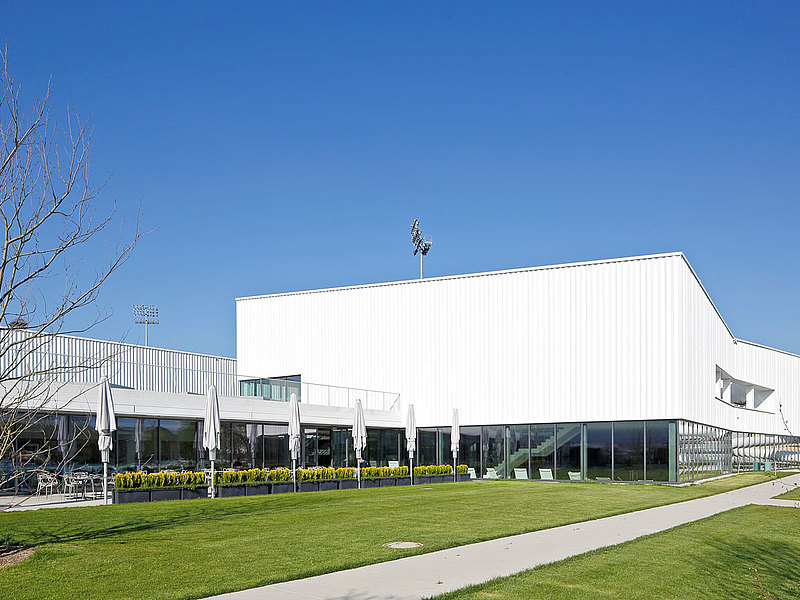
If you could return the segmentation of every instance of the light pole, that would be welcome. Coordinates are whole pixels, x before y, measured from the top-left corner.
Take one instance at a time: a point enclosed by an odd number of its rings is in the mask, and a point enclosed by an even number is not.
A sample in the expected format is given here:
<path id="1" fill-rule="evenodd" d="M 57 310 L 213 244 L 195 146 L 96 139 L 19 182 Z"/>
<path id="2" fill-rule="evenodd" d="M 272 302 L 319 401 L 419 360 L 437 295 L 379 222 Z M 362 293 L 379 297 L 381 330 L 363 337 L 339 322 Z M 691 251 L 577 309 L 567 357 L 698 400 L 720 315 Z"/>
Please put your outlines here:
<path id="1" fill-rule="evenodd" d="M 420 262 L 420 279 L 423 279 L 423 258 L 430 250 L 432 243 L 432 238 L 423 238 L 419 225 L 419 219 L 414 219 L 411 226 L 411 231 L 412 243 L 414 246 L 414 256 L 419 252 Z"/>
<path id="2" fill-rule="evenodd" d="M 138 305 L 133 305 L 133 313 L 135 324 L 144 324 L 145 338 L 144 346 L 148 346 L 148 325 L 154 325 L 159 324 L 158 307 L 153 305 L 136 304 Z"/>

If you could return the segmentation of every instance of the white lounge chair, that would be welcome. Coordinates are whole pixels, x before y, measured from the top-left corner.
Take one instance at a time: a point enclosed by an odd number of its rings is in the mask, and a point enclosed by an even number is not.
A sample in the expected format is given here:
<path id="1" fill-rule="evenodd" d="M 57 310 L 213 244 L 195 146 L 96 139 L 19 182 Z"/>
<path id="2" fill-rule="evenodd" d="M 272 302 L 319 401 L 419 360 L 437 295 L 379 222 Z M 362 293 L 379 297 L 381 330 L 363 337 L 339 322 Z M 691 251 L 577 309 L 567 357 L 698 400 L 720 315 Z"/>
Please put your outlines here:
<path id="1" fill-rule="evenodd" d="M 58 478 L 54 475 L 45 471 L 41 471 L 37 473 L 37 494 L 44 490 L 46 496 L 52 495 L 59 486 Z"/>
<path id="2" fill-rule="evenodd" d="M 400 468 L 399 467 L 399 461 L 390 461 L 392 460 L 388 461 L 388 467 L 392 469 Z"/>
<path id="3" fill-rule="evenodd" d="M 470 467 L 469 466 L 468 471 L 469 477 L 472 479 L 476 479 L 478 478 L 476 472 L 474 468 Z"/>
<path id="4" fill-rule="evenodd" d="M 497 473 L 495 468 L 487 468 L 485 478 L 488 479 L 499 479 L 499 477 Z"/>
<path id="5" fill-rule="evenodd" d="M 520 468 L 515 468 L 514 471 L 514 478 L 518 480 L 528 480 L 528 474 L 526 469 Z"/>
<path id="6" fill-rule="evenodd" d="M 581 479 L 581 474 L 582 473 L 578 472 L 569 471 L 568 473 L 570 481 L 580 481 Z"/>
<path id="7" fill-rule="evenodd" d="M 548 468 L 547 469 L 541 468 L 539 470 L 540 479 L 543 480 L 550 480 L 550 481 L 554 480 L 552 469 Z"/>

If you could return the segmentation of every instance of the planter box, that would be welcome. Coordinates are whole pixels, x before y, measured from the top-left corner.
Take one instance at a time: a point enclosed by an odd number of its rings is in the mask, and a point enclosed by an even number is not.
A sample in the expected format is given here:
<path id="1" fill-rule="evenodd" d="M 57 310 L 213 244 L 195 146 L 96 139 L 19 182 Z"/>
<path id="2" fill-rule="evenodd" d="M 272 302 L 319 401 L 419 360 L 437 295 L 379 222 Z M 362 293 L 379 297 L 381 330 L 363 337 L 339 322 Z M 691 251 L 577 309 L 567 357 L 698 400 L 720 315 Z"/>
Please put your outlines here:
<path id="1" fill-rule="evenodd" d="M 265 495 L 270 494 L 270 485 L 266 483 L 261 484 L 256 484 L 245 486 L 246 492 L 246 496 Z"/>
<path id="2" fill-rule="evenodd" d="M 430 476 L 430 483 L 442 483 L 444 480 L 444 476 L 439 475 L 441 476 Z M 452 478 L 449 479 L 452 481 Z"/>
<path id="3" fill-rule="evenodd" d="M 470 481 L 470 477 L 469 474 L 460 474 L 458 475 L 457 476 L 457 481 L 460 482 Z"/>
<path id="4" fill-rule="evenodd" d="M 390 477 L 388 478 L 383 478 L 379 479 L 380 484 L 379 482 L 380 487 L 395 486 L 396 484 L 396 478 Z"/>
<path id="5" fill-rule="evenodd" d="M 338 482 L 338 489 L 357 489 L 357 481 L 354 479 L 339 479 Z"/>
<path id="6" fill-rule="evenodd" d="M 319 491 L 319 483 L 315 481 L 303 481 L 298 483 L 298 491 L 302 492 Z"/>
<path id="7" fill-rule="evenodd" d="M 208 487 L 198 487 L 193 489 L 189 488 L 185 488 L 181 489 L 181 499 L 191 499 L 208 498 Z"/>
<path id="8" fill-rule="evenodd" d="M 151 489 L 150 492 L 150 501 L 177 500 L 181 500 L 181 489 Z"/>
<path id="9" fill-rule="evenodd" d="M 380 479 L 361 479 L 361 489 L 369 488 L 373 488 L 380 487 Z"/>
<path id="10" fill-rule="evenodd" d="M 293 491 L 293 486 L 292 482 L 274 482 L 269 484 L 270 488 L 270 494 L 288 493 Z"/>
<path id="11" fill-rule="evenodd" d="M 397 477 L 396 480 L 396 485 L 399 486 L 406 485 L 410 485 L 411 483 L 411 478 L 409 477 Z"/>
<path id="12" fill-rule="evenodd" d="M 336 480 L 320 480 L 319 483 L 319 490 L 321 491 L 336 490 L 340 488 Z"/>
<path id="13" fill-rule="evenodd" d="M 114 490 L 113 495 L 113 502 L 116 504 L 129 503 L 146 502 L 150 501 L 150 490 Z"/>
<path id="14" fill-rule="evenodd" d="M 215 491 L 218 497 L 229 497 L 244 496 L 246 493 L 245 486 L 241 485 L 235 485 L 231 486 L 223 486 L 215 487 Z"/>
<path id="15" fill-rule="evenodd" d="M 419 485 L 430 484 L 432 479 L 431 476 L 414 476 L 414 483 L 415 485 Z"/>

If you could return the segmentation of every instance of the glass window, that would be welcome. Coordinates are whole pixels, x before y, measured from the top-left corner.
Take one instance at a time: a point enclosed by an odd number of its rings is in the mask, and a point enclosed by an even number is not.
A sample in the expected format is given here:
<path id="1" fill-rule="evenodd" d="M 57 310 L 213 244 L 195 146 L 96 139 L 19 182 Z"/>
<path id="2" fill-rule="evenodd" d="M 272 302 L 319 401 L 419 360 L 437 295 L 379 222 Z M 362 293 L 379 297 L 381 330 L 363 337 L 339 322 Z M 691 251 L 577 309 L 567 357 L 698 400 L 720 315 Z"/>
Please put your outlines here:
<path id="1" fill-rule="evenodd" d="M 676 422 L 662 421 L 651 421 L 646 423 L 646 475 L 648 480 L 677 482 L 676 463 Z"/>
<path id="2" fill-rule="evenodd" d="M 195 440 L 197 431 L 197 423 L 193 421 L 169 420 L 161 419 L 160 423 L 160 468 L 166 470 L 195 470 L 197 461 Z"/>
<path id="3" fill-rule="evenodd" d="M 380 430 L 374 429 L 367 429 L 367 445 L 364 457 L 370 464 L 370 466 L 382 466 L 381 458 L 381 435 Z"/>
<path id="4" fill-rule="evenodd" d="M 529 469 L 529 425 L 514 425 L 509 427 L 509 432 L 507 448 L 508 455 L 506 459 L 508 466 L 508 472 L 509 478 L 514 478 L 514 469 L 524 469 L 530 479 L 531 475 Z"/>
<path id="5" fill-rule="evenodd" d="M 215 462 L 215 468 L 219 469 L 230 468 L 231 466 L 231 447 L 232 423 L 223 421 L 220 427 L 220 449 L 218 450 Z M 206 451 L 206 455 L 208 455 L 208 451 Z"/>
<path id="6" fill-rule="evenodd" d="M 75 468 L 92 472 L 96 472 L 102 469 L 102 465 L 99 447 L 98 446 L 98 434 L 95 428 L 95 416 L 73 416 L 71 419 L 74 429 L 74 447 L 72 463 Z M 116 459 L 113 448 L 110 457 L 110 465 L 116 465 Z"/>
<path id="7" fill-rule="evenodd" d="M 451 448 L 451 427 L 439 428 L 438 435 L 438 447 L 437 464 L 452 464 L 453 458 Z"/>
<path id="8" fill-rule="evenodd" d="M 458 462 L 474 469 L 478 477 L 482 476 L 481 461 L 481 427 L 461 427 L 459 444 L 460 448 Z"/>
<path id="9" fill-rule="evenodd" d="M 287 467 L 291 467 L 291 461 L 288 446 L 288 425 L 271 425 L 267 424 L 262 426 L 264 459 L 264 468 Z"/>
<path id="10" fill-rule="evenodd" d="M 556 456 L 556 466 L 557 470 L 555 474 L 555 479 L 566 480 L 570 479 L 569 472 L 576 473 L 580 476 L 581 470 L 581 424 L 559 424 L 556 428 L 556 443 L 557 447 Z"/>
<path id="11" fill-rule="evenodd" d="M 614 479 L 620 481 L 637 481 L 644 479 L 644 422 L 615 422 L 614 427 Z"/>
<path id="12" fill-rule="evenodd" d="M 302 463 L 306 468 L 314 466 L 317 466 L 317 432 L 316 428 L 303 428 L 303 438 Z M 368 449 L 369 444 L 367 444 L 367 453 Z"/>
<path id="13" fill-rule="evenodd" d="M 584 444 L 585 452 L 584 462 L 586 479 L 594 479 L 598 477 L 606 477 L 612 479 L 612 423 L 586 423 L 585 428 Z"/>
<path id="14" fill-rule="evenodd" d="M 504 458 L 505 456 L 505 426 L 491 426 L 489 427 L 483 427 L 483 445 L 484 453 L 483 462 L 484 470 L 494 468 L 499 478 L 506 478 Z"/>
<path id="15" fill-rule="evenodd" d="M 554 469 L 555 432 L 554 425 L 531 425 L 530 430 L 531 475 L 533 479 L 541 479 L 539 469 Z"/>
<path id="16" fill-rule="evenodd" d="M 337 468 L 346 467 L 354 465 L 354 454 L 352 451 L 352 446 L 351 429 L 334 429 L 332 432 L 332 467 Z"/>
<path id="17" fill-rule="evenodd" d="M 388 461 L 398 461 L 399 463 L 400 458 L 398 453 L 401 435 L 401 430 L 391 429 L 381 430 L 381 453 L 383 460 L 381 466 L 388 465 Z"/>
<path id="18" fill-rule="evenodd" d="M 415 456 L 415 464 L 420 466 L 427 465 L 433 465 L 437 464 L 437 433 L 436 429 L 428 428 L 429 429 L 421 428 L 417 430 L 417 452 Z"/>

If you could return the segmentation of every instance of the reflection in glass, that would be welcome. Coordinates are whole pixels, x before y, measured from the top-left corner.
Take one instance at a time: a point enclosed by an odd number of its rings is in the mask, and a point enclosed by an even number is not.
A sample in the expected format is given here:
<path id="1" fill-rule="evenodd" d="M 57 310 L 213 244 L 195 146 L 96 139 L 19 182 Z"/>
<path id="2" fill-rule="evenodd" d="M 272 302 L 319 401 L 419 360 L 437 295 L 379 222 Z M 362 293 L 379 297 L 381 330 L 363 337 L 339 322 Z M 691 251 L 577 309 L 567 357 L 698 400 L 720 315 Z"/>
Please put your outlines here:
<path id="1" fill-rule="evenodd" d="M 586 423 L 585 428 L 584 444 L 585 450 L 585 479 L 594 479 L 598 477 L 612 478 L 612 427 L 611 423 Z"/>
<path id="2" fill-rule="evenodd" d="M 559 424 L 556 428 L 556 442 L 557 446 L 556 457 L 556 466 L 557 470 L 555 474 L 555 479 L 566 480 L 570 479 L 569 472 L 576 473 L 580 478 L 581 468 L 581 428 L 580 424 Z"/>
<path id="3" fill-rule="evenodd" d="M 530 434 L 531 475 L 533 479 L 540 479 L 540 469 L 554 469 L 555 432 L 554 425 L 531 425 Z"/>
<path id="4" fill-rule="evenodd" d="M 677 481 L 676 466 L 676 429 L 675 422 L 661 421 L 648 421 L 646 425 L 646 476 L 648 480 L 659 481 Z"/>
<path id="5" fill-rule="evenodd" d="M 484 470 L 491 468 L 495 469 L 499 478 L 506 478 L 504 459 L 505 449 L 505 426 L 489 426 L 483 428 L 483 462 Z"/>
<path id="6" fill-rule="evenodd" d="M 481 461 L 481 427 L 460 427 L 459 458 L 458 462 L 474 469 L 478 477 L 482 476 Z"/>
<path id="7" fill-rule="evenodd" d="M 417 430 L 417 454 L 415 457 L 415 465 L 421 466 L 426 465 L 433 465 L 437 464 L 437 430 L 433 428 L 421 428 Z"/>
<path id="8" fill-rule="evenodd" d="M 72 464 L 74 468 L 85 470 L 92 472 L 96 472 L 102 468 L 100 452 L 98 445 L 98 434 L 95 429 L 95 416 L 72 416 L 71 420 L 73 424 L 73 455 Z M 116 458 L 113 448 L 110 454 L 110 462 L 109 466 L 112 467 L 116 464 Z"/>
<path id="9" fill-rule="evenodd" d="M 614 422 L 614 479 L 620 481 L 636 481 L 644 479 L 644 422 Z"/>
<path id="10" fill-rule="evenodd" d="M 291 464 L 288 446 L 288 425 L 262 425 L 264 456 L 264 467 L 268 468 L 285 467 L 289 468 Z"/>
<path id="11" fill-rule="evenodd" d="M 162 420 L 160 422 L 160 469 L 165 470 L 194 470 L 196 466 L 196 456 L 195 439 L 197 427 L 196 421 Z"/>
<path id="12" fill-rule="evenodd" d="M 531 477 L 529 470 L 529 425 L 514 425 L 509 427 L 507 450 L 508 455 L 506 459 L 508 466 L 509 477 L 514 476 L 514 469 L 524 469 L 529 478 Z"/>

